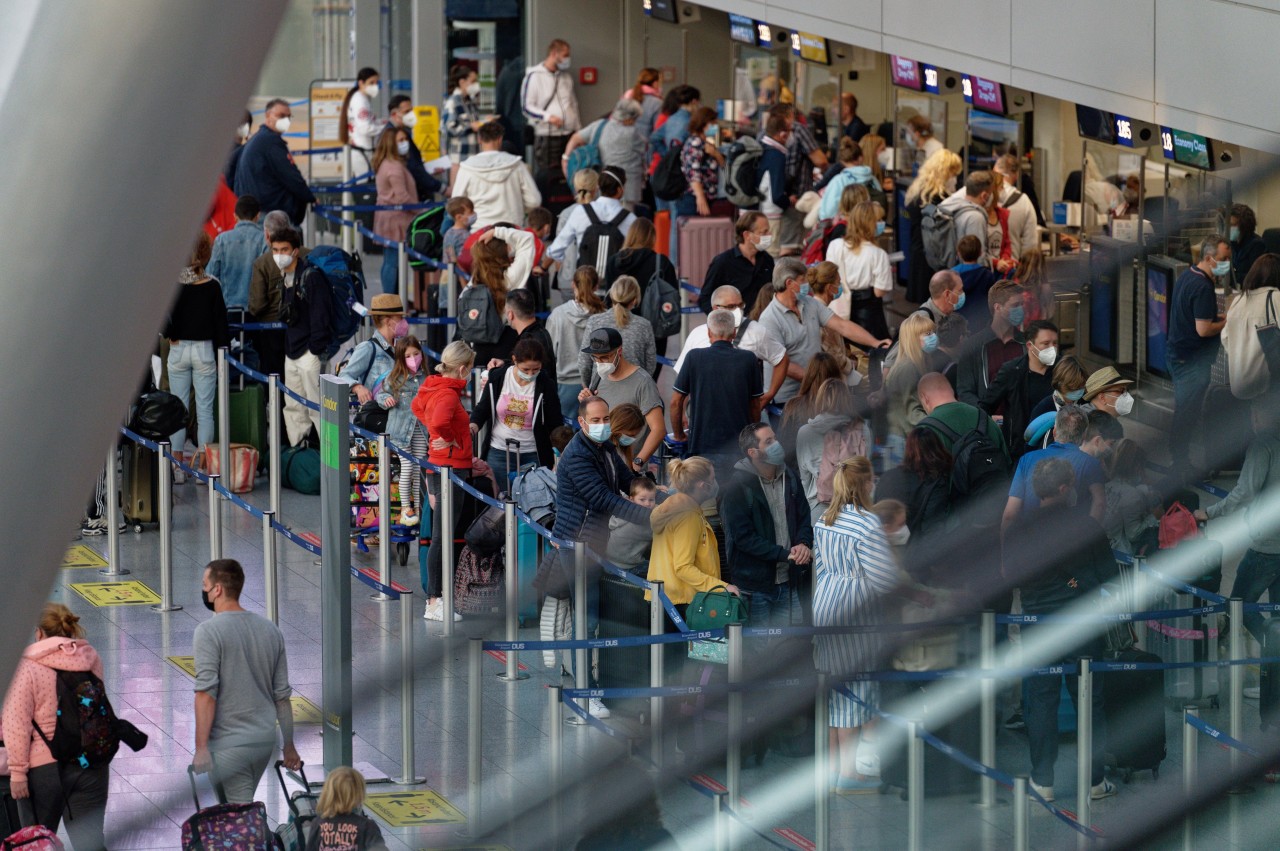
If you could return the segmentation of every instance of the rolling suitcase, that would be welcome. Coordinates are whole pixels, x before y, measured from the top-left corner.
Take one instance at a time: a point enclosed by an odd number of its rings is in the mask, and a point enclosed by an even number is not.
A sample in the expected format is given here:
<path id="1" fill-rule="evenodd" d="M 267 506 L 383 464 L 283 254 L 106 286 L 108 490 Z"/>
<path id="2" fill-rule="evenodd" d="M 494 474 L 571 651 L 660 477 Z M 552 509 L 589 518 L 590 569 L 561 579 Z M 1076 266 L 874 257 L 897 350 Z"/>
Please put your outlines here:
<path id="1" fill-rule="evenodd" d="M 219 791 L 220 804 L 201 809 L 198 792 L 196 788 L 194 767 L 188 766 L 188 775 L 197 812 L 184 822 L 181 829 L 181 848 L 185 851 L 204 851 L 216 848 L 233 848 L 248 851 L 276 851 L 278 839 L 268 824 L 265 805 L 260 802 L 233 804 L 222 802 L 223 794 Z"/>
<path id="2" fill-rule="evenodd" d="M 881 706 L 896 714 L 902 711 L 896 704 L 916 699 L 923 699 L 921 716 L 928 731 L 953 747 L 974 758 L 979 756 L 980 712 L 976 703 L 947 722 L 941 723 L 930 717 L 935 711 L 951 709 L 931 699 L 931 692 L 944 692 L 945 680 L 921 682 L 888 681 L 881 683 Z M 978 791 L 979 776 L 933 747 L 926 745 L 924 749 L 925 769 L 925 796 L 930 797 L 974 793 Z M 906 800 L 907 775 L 906 738 L 883 724 L 877 746 L 880 760 L 882 791 L 892 788 L 900 789 L 902 797 Z"/>
<path id="3" fill-rule="evenodd" d="M 700 288 L 704 285 L 706 273 L 713 259 L 719 254 L 733 247 L 735 238 L 733 220 L 729 218 L 682 217 L 677 220 L 677 228 L 679 276 L 693 286 Z"/>
<path id="4" fill-rule="evenodd" d="M 1133 670 L 1102 674 L 1102 694 L 1107 730 L 1107 750 L 1114 758 L 1113 765 L 1123 773 L 1123 779 L 1127 784 L 1135 771 L 1150 770 L 1156 780 L 1160 764 L 1166 756 L 1166 738 L 1163 672 L 1156 670 Z M 1160 656 L 1131 648 L 1112 655 L 1114 661 L 1124 663 L 1162 663 Z"/>
<path id="5" fill-rule="evenodd" d="M 289 818 L 279 824 L 276 830 L 278 840 L 284 851 L 305 851 L 311 823 L 315 820 L 319 794 L 312 791 L 303 768 L 296 775 L 289 773 L 302 788 L 290 793 L 282 760 L 276 760 L 275 769 L 289 809 Z"/>
<path id="6" fill-rule="evenodd" d="M 533 584 L 542 552 L 542 544 L 537 533 L 526 523 L 517 519 L 517 577 L 519 596 L 518 620 L 521 627 L 538 619 L 538 595 L 534 589 Z M 500 484 L 513 494 L 515 480 L 524 469 L 518 441 L 508 439 L 506 443 L 506 460 L 508 471 L 508 481 Z M 535 459 L 530 468 L 538 465 Z M 514 453 L 515 465 L 511 464 Z"/>
<path id="7" fill-rule="evenodd" d="M 1261 665 L 1259 686 L 1260 690 L 1259 707 L 1261 726 L 1263 730 L 1280 728 L 1280 671 L 1280 663 L 1267 663 Z M 1271 658 L 1280 656 L 1280 618 L 1272 617 L 1265 625 L 1263 656 Z"/>
<path id="8" fill-rule="evenodd" d="M 1146 650 L 1167 662 L 1216 662 L 1218 658 L 1218 634 L 1215 615 L 1196 615 L 1180 618 L 1147 622 Z M 1164 679 L 1166 697 L 1181 700 L 1211 699 L 1212 705 L 1217 706 L 1220 687 L 1218 669 L 1213 667 L 1166 669 Z M 1188 594 L 1176 593 L 1164 598 L 1157 609 L 1187 609 L 1199 606 L 1201 602 Z"/>
<path id="9" fill-rule="evenodd" d="M 132 526 L 135 532 L 142 532 L 142 524 L 158 522 L 158 478 L 157 453 L 132 441 L 124 441 L 122 453 L 122 467 L 121 494 L 123 515 Z"/>
<path id="10" fill-rule="evenodd" d="M 599 632 L 601 639 L 650 635 L 650 603 L 644 598 L 644 589 L 606 573 L 599 580 Z M 604 648 L 598 651 L 598 678 L 601 688 L 647 688 L 650 684 L 650 655 L 648 646 Z M 606 703 L 612 712 L 634 715 L 647 715 L 649 708 L 649 698 L 612 699 L 606 697 Z M 677 644 L 669 646 L 679 647 L 683 651 L 684 645 Z"/>

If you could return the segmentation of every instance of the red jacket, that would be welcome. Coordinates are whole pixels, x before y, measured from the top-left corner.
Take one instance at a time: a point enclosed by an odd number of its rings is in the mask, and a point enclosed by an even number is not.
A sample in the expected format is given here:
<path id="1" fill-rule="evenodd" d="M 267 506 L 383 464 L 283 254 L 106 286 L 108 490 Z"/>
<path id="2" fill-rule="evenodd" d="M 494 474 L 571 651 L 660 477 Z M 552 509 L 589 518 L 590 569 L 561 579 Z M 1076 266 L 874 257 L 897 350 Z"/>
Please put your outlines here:
<path id="1" fill-rule="evenodd" d="M 472 463 L 472 441 L 469 416 L 461 403 L 461 398 L 466 386 L 466 380 L 435 375 L 427 378 L 412 403 L 411 410 L 423 424 L 428 434 L 429 445 L 439 437 L 456 444 L 442 450 L 429 448 L 428 459 L 434 465 L 464 469 L 470 474 Z"/>

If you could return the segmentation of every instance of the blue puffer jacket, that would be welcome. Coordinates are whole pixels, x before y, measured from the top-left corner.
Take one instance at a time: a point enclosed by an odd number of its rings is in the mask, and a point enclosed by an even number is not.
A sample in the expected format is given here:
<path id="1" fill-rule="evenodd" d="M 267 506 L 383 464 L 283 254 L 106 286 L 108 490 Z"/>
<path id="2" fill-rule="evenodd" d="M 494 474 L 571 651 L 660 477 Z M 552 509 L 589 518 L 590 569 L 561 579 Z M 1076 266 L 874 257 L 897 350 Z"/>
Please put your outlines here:
<path id="1" fill-rule="evenodd" d="M 612 443 L 598 444 L 580 430 L 563 450 L 556 472 L 557 484 L 557 510 L 553 532 L 557 538 L 585 541 L 590 548 L 603 556 L 608 533 L 608 520 L 615 516 L 634 523 L 648 525 L 651 511 L 624 498 L 620 493 L 628 491 L 635 474 L 628 469 Z"/>

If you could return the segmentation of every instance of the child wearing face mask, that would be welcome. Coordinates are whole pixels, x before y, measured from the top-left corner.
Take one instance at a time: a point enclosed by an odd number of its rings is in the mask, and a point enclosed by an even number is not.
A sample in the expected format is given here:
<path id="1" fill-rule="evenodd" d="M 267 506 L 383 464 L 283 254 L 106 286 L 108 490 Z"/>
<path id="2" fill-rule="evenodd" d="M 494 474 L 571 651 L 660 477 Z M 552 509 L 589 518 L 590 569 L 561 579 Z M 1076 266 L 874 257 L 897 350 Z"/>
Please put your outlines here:
<path id="1" fill-rule="evenodd" d="M 445 232 L 442 247 L 444 263 L 456 264 L 476 219 L 473 202 L 465 197 L 453 197 L 446 204 L 446 213 L 452 221 L 452 227 Z"/>
<path id="2" fill-rule="evenodd" d="M 428 440 L 422 424 L 411 410 L 411 403 L 418 393 L 424 378 L 422 369 L 423 357 L 421 346 L 416 337 L 409 335 L 397 341 L 394 351 L 394 365 L 388 374 L 378 382 L 381 386 L 376 395 L 378 405 L 388 411 L 387 432 L 392 443 L 409 452 L 416 458 L 427 458 Z M 417 525 L 421 517 L 422 495 L 422 472 L 419 465 L 403 458 L 400 467 L 399 488 L 401 507 L 400 523 L 407 526 Z"/>

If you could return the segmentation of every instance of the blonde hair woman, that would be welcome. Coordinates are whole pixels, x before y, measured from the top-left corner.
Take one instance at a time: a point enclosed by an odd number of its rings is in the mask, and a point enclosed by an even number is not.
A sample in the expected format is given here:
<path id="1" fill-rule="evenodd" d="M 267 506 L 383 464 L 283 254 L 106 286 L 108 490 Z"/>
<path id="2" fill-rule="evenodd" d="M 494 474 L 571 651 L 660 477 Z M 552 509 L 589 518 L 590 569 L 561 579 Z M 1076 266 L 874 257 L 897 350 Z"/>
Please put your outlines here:
<path id="1" fill-rule="evenodd" d="M 365 780 L 362 774 L 351 767 L 339 766 L 327 774 L 316 808 L 316 823 L 310 830 L 310 839 L 307 844 L 307 851 L 326 851 L 329 847 L 360 850 L 386 848 L 378 825 L 372 819 L 360 812 L 365 798 Z"/>
<path id="2" fill-rule="evenodd" d="M 905 211 L 912 224 L 909 261 L 910 274 L 907 290 L 907 300 L 920 304 L 929 298 L 928 284 L 931 277 L 938 270 L 930 267 L 925 256 L 921 226 L 924 207 L 942 202 L 955 190 L 955 180 L 962 170 L 959 156 L 951 151 L 943 149 L 936 152 L 926 160 L 905 194 Z"/>
<path id="3" fill-rule="evenodd" d="M 668 463 L 668 479 L 674 492 L 651 513 L 651 520 L 654 536 L 647 578 L 651 581 L 663 581 L 665 592 L 683 616 L 684 609 L 698 591 L 709 591 L 720 585 L 737 595 L 738 589 L 721 581 L 717 539 L 702 510 L 703 505 L 714 501 L 719 492 L 713 465 L 705 458 L 695 456 L 687 459 L 676 459 Z"/>
<path id="4" fill-rule="evenodd" d="M 584 328 L 584 339 L 590 338 L 590 333 L 600 328 L 613 328 L 621 334 L 623 342 L 622 350 L 625 358 L 652 376 L 656 365 L 656 343 L 652 326 L 647 319 L 631 312 L 640 304 L 641 291 L 638 281 L 632 276 L 624 275 L 617 278 L 609 289 L 608 296 L 612 305 L 611 309 L 588 318 Z M 590 356 L 579 352 L 578 365 L 582 386 L 590 386 L 593 367 Z"/>
<path id="5" fill-rule="evenodd" d="M 837 314 L 858 324 L 878 339 L 887 339 L 889 334 L 882 298 L 892 292 L 893 280 L 887 253 L 874 242 L 883 229 L 877 206 L 868 201 L 854 207 L 849 218 L 844 238 L 833 242 L 828 246 L 826 260 L 838 266 L 846 291 L 845 296 L 834 301 L 832 308 Z"/>
<path id="6" fill-rule="evenodd" d="M 882 598 L 898 589 L 900 578 L 880 521 L 872 511 L 872 465 L 867 457 L 857 456 L 840 461 L 832 477 L 832 500 L 815 531 L 815 582 L 813 610 L 814 626 L 870 626 L 882 623 Z M 880 780 L 858 774 L 855 763 L 861 729 L 873 721 L 879 700 L 879 683 L 846 681 L 844 686 L 859 699 L 854 701 L 838 690 L 830 694 L 830 744 L 833 764 L 837 767 L 836 793 L 855 794 L 877 790 Z M 815 636 L 815 660 L 818 668 L 839 681 L 854 673 L 879 669 L 883 647 L 878 632 Z M 933 604 L 930 595 L 919 592 L 918 601 L 927 606 Z"/>
<path id="7" fill-rule="evenodd" d="M 884 382 L 888 398 L 888 415 L 890 432 L 888 442 L 891 461 L 895 464 L 900 463 L 907 433 L 926 416 L 919 400 L 917 385 L 922 376 L 931 371 L 938 340 L 935 323 L 927 313 L 917 312 L 905 319 L 899 328 L 898 355 Z"/>

